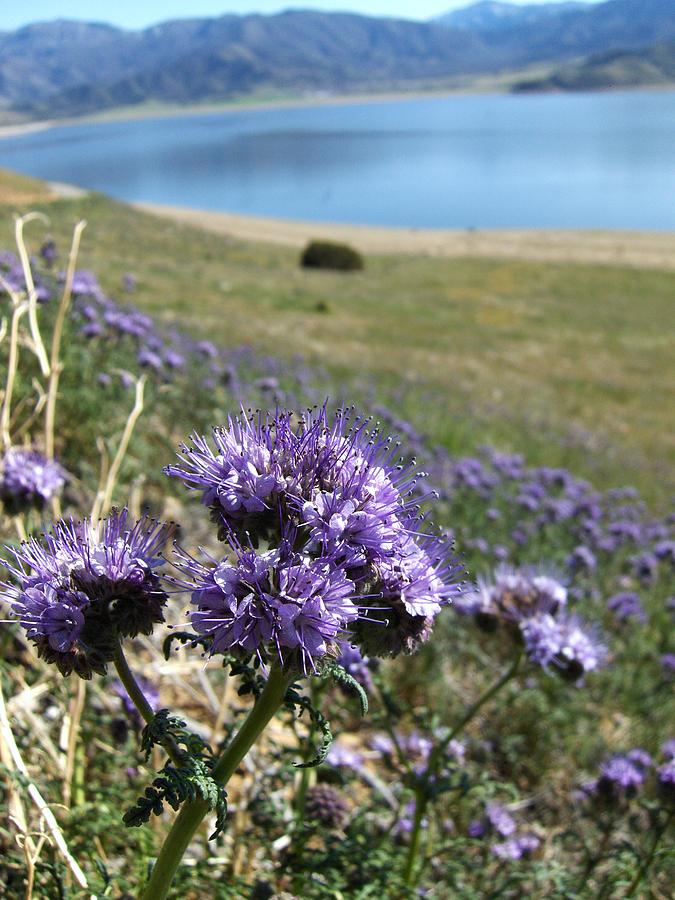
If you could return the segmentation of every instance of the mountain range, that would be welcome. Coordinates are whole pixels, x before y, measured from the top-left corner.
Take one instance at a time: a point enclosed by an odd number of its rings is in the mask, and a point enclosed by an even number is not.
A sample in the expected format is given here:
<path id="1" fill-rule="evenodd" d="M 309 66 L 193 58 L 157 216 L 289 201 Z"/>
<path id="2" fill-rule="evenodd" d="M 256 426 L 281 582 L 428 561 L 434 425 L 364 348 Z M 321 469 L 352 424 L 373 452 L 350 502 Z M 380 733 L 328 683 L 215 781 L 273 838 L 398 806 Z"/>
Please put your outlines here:
<path id="1" fill-rule="evenodd" d="M 0 32 L 0 110 L 27 118 L 74 116 L 145 103 L 184 104 L 227 100 L 262 93 L 349 92 L 439 88 L 452 85 L 458 78 L 545 67 L 549 74 L 535 79 L 522 77 L 518 90 L 562 90 L 671 81 L 675 58 L 675 3 L 664 0 L 611 0 L 598 4 L 570 2 L 524 6 L 487 0 L 427 22 L 292 9 L 275 15 L 226 16 L 168 21 L 137 32 L 102 24 L 61 20 L 32 24 L 11 32 Z"/>

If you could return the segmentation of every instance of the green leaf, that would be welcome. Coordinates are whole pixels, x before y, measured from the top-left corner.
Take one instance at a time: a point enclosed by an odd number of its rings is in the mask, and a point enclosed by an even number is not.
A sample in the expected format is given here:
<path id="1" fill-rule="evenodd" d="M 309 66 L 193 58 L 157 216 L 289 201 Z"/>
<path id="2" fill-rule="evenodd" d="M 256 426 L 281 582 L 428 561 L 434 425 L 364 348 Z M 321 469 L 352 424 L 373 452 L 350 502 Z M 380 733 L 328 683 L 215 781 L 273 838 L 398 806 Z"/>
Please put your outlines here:
<path id="1" fill-rule="evenodd" d="M 360 703 L 361 713 L 364 718 L 368 712 L 368 697 L 362 685 L 341 666 L 335 661 L 324 668 L 323 677 L 328 678 L 332 678 L 336 683 L 357 696 Z"/>

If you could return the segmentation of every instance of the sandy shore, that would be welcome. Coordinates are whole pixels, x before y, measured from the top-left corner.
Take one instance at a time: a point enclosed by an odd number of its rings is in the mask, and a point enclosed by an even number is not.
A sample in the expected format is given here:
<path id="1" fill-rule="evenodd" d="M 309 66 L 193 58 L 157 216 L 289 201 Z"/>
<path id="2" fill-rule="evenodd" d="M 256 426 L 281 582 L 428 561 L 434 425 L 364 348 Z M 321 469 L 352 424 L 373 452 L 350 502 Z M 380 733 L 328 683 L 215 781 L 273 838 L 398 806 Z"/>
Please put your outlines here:
<path id="1" fill-rule="evenodd" d="M 44 130 L 49 128 L 57 123 L 50 120 L 39 121 L 0 126 L 0 140 L 20 136 L 27 134 Z"/>
<path id="2" fill-rule="evenodd" d="M 373 254 L 405 254 L 441 257 L 468 257 L 501 258 L 556 262 L 569 262 L 620 265 L 675 271 L 675 232 L 592 231 L 582 230 L 448 230 L 376 227 L 305 222 L 196 210 L 188 208 L 136 202 L 135 207 L 148 213 L 240 240 L 277 244 L 297 248 L 303 247 L 309 239 L 323 239 L 347 242 L 363 252 Z"/>

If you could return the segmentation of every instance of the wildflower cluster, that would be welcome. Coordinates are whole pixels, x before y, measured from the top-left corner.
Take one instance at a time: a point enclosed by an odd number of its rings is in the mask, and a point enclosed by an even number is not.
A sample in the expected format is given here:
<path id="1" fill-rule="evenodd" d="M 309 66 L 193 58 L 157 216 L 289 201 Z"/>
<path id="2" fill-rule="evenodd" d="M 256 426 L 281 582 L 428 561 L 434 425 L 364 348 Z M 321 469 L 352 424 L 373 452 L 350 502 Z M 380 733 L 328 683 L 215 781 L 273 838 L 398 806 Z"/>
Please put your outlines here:
<path id="1" fill-rule="evenodd" d="M 0 462 L 0 498 L 6 511 L 10 514 L 20 514 L 32 509 L 42 510 L 59 494 L 65 483 L 65 471 L 57 462 L 46 458 L 37 451 L 18 448 L 9 448 Z"/>
<path id="2" fill-rule="evenodd" d="M 655 781 L 656 791 L 666 806 L 675 805 L 675 739 L 668 739 L 661 747 L 662 762 L 656 761 L 648 752 L 641 748 L 635 748 L 624 754 L 615 754 L 607 759 L 601 764 L 597 778 L 583 785 L 583 794 L 606 805 L 623 805 L 646 789 L 650 780 Z"/>
<path id="3" fill-rule="evenodd" d="M 244 657 L 285 659 L 294 654 L 303 673 L 317 672 L 317 662 L 324 656 L 338 657 L 351 642 L 373 657 L 411 652 L 429 636 L 436 613 L 461 591 L 459 568 L 451 561 L 448 545 L 428 531 L 415 499 L 413 467 L 396 462 L 396 446 L 381 438 L 376 428 L 342 410 L 332 419 L 324 406 L 295 421 L 290 413 L 281 411 L 272 417 L 259 414 L 231 420 L 213 432 L 213 445 L 197 434 L 182 449 L 184 461 L 165 470 L 200 494 L 230 551 L 226 557 L 203 564 L 183 552 L 181 565 L 192 589 L 194 630 L 211 641 L 211 653 L 235 652 Z"/>
<path id="4" fill-rule="evenodd" d="M 15 561 L 4 563 L 13 580 L 3 585 L 4 593 L 30 639 L 36 646 L 40 655 L 57 666 L 65 676 L 73 671 L 81 677 L 90 678 L 93 672 L 104 674 L 121 637 L 132 637 L 139 633 L 150 633 L 156 623 L 162 622 L 167 595 L 155 570 L 160 562 L 159 553 L 171 535 L 172 528 L 145 517 L 133 525 L 129 524 L 127 511 L 114 511 L 105 521 L 60 521 L 41 540 L 31 538 L 17 549 L 7 548 Z"/>
<path id="5" fill-rule="evenodd" d="M 586 674 L 602 665 L 607 651 L 588 627 L 583 625 L 578 617 L 566 611 L 567 591 L 561 583 L 552 577 L 530 569 L 515 570 L 502 566 L 497 569 L 493 580 L 480 582 L 476 593 L 459 600 L 456 606 L 459 613 L 473 616 L 478 624 L 486 630 L 494 630 L 501 624 L 523 646 L 528 657 L 532 662 L 546 669 L 552 668 L 564 678 L 576 682 Z"/>
<path id="6" fill-rule="evenodd" d="M 485 807 L 483 818 L 474 820 L 469 824 L 468 831 L 469 837 L 478 839 L 497 838 L 491 845 L 491 851 L 497 858 L 505 860 L 518 860 L 529 856 L 540 846 L 540 839 L 530 831 L 519 832 L 516 820 L 504 806 L 494 802 L 488 802 Z"/>

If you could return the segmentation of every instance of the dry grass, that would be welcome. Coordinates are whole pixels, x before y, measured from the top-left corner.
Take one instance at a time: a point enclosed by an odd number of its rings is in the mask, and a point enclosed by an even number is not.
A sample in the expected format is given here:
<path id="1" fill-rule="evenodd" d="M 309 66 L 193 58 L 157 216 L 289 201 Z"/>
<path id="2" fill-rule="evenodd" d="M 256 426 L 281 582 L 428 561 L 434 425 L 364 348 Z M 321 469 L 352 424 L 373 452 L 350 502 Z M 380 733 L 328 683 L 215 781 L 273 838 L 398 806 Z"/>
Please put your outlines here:
<path id="1" fill-rule="evenodd" d="M 24 207 L 32 204 L 36 204 L 55 199 L 57 195 L 45 182 L 5 170 L 0 169 L 0 204 Z"/>

